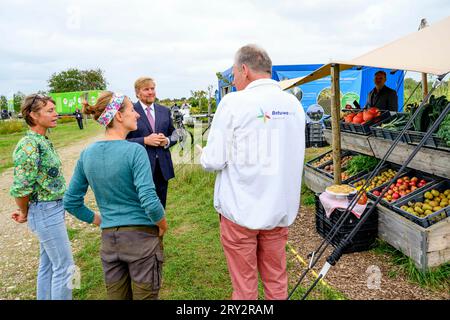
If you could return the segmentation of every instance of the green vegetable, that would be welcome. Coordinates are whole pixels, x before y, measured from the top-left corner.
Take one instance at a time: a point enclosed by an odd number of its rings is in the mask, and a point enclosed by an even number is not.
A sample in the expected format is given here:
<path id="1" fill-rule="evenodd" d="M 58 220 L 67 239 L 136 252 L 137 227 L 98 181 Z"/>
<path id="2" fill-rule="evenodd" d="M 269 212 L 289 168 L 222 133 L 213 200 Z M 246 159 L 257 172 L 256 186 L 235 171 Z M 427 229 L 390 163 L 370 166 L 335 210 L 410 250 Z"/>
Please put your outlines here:
<path id="1" fill-rule="evenodd" d="M 397 114 L 395 118 L 391 121 L 389 123 L 381 124 L 381 128 L 389 129 L 390 130 L 399 131 L 403 129 L 403 128 L 406 124 L 410 116 L 409 114 Z"/>
<path id="2" fill-rule="evenodd" d="M 362 155 L 357 155 L 359 156 L 354 156 L 348 163 L 347 167 L 346 172 L 351 176 L 364 171 L 368 172 L 374 169 L 378 163 L 379 161 L 378 159 L 373 157 Z"/>
<path id="3" fill-rule="evenodd" d="M 443 111 L 448 102 L 445 96 L 441 96 L 437 98 L 433 95 L 429 98 L 429 102 L 425 104 L 420 110 L 417 116 L 413 122 L 413 127 L 415 131 L 426 132 L 432 125 Z M 414 113 L 417 108 L 412 106 L 411 110 L 411 114 Z"/>
<path id="4" fill-rule="evenodd" d="M 438 130 L 437 135 L 438 137 L 443 139 L 450 148 L 450 114 L 448 114 L 442 122 Z"/>

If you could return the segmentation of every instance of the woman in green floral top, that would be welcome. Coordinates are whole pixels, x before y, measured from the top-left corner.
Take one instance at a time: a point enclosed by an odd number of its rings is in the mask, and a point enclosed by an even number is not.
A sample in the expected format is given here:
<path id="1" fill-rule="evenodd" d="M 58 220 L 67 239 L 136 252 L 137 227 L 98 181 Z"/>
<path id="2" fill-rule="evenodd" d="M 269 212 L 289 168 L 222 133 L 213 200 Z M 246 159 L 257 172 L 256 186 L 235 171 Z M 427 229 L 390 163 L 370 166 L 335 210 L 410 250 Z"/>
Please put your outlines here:
<path id="1" fill-rule="evenodd" d="M 19 209 L 11 215 L 16 222 L 21 223 L 28 221 L 28 225 L 32 232 L 38 236 L 40 243 L 40 262 L 37 280 L 37 299 L 67 300 L 72 298 L 72 276 L 75 269 L 70 245 L 64 220 L 65 211 L 63 207 L 62 200 L 66 187 L 61 167 L 61 161 L 51 142 L 46 136 L 47 130 L 56 126 L 56 122 L 58 118 L 53 100 L 48 97 L 35 94 L 25 97 L 21 110 L 23 117 L 30 129 L 23 138 L 19 141 L 13 154 L 14 166 L 14 180 L 9 193 L 14 196 Z"/>

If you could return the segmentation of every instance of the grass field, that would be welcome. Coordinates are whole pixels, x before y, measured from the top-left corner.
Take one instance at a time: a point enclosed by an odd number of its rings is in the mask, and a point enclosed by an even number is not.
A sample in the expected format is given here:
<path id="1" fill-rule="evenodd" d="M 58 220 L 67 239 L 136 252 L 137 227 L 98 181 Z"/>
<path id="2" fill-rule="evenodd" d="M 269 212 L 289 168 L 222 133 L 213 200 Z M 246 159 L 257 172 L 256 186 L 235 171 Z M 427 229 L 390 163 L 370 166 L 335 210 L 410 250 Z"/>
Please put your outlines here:
<path id="1" fill-rule="evenodd" d="M 103 131 L 102 127 L 93 121 L 88 119 L 88 123 L 84 126 L 84 130 L 79 130 L 77 123 L 75 122 L 60 124 L 55 128 L 50 130 L 48 136 L 51 140 L 56 148 L 69 145 L 73 143 L 100 133 Z M 6 133 L 0 135 L 0 173 L 4 170 L 11 167 L 13 165 L 12 160 L 12 154 L 17 143 L 24 135 L 26 128 L 25 128 L 20 132 L 6 134 Z"/>

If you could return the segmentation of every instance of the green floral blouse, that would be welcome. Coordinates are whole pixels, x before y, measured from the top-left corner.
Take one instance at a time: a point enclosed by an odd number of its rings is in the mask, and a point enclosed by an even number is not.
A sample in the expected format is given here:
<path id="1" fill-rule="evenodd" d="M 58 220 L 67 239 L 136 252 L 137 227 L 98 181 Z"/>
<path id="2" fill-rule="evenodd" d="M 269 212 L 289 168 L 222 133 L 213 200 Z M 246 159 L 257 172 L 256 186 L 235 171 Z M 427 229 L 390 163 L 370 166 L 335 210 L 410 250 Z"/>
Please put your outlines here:
<path id="1" fill-rule="evenodd" d="M 29 195 L 30 202 L 41 201 L 53 201 L 62 199 L 66 188 L 65 180 L 61 168 L 61 161 L 51 142 L 48 138 L 33 131 L 29 130 L 25 136 L 19 141 L 13 153 L 14 169 L 14 179 L 10 191 L 11 196 L 18 198 Z"/>

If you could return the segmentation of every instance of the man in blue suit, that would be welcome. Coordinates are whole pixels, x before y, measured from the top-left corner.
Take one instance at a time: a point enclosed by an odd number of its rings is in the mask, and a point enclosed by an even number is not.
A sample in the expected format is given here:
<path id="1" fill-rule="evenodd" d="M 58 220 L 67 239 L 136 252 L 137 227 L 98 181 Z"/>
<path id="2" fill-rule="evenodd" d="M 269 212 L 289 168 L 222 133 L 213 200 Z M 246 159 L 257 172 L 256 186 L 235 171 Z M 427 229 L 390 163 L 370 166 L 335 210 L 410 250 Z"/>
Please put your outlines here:
<path id="1" fill-rule="evenodd" d="M 154 79 L 147 77 L 141 77 L 135 81 L 135 89 L 136 95 L 139 100 L 134 104 L 134 108 L 140 115 L 138 122 L 138 129 L 129 133 L 126 140 L 138 143 L 145 147 L 150 160 L 152 172 L 157 194 L 165 209 L 168 186 L 168 180 L 174 177 L 174 172 L 173 165 L 169 148 L 175 144 L 177 140 L 171 137 L 175 130 L 172 120 L 170 110 L 165 107 L 155 103 L 156 95 L 156 85 Z"/>

